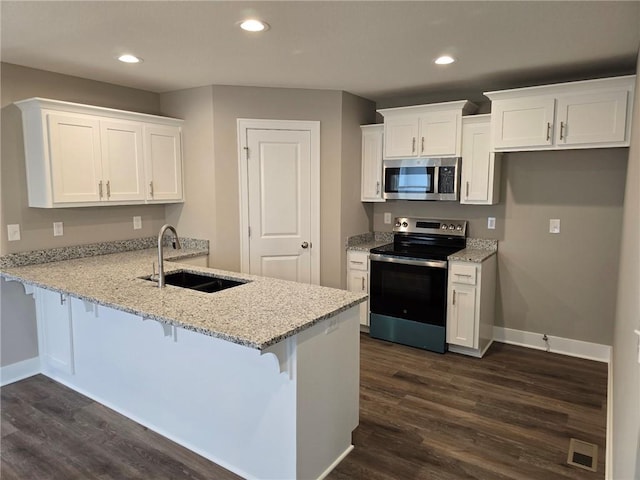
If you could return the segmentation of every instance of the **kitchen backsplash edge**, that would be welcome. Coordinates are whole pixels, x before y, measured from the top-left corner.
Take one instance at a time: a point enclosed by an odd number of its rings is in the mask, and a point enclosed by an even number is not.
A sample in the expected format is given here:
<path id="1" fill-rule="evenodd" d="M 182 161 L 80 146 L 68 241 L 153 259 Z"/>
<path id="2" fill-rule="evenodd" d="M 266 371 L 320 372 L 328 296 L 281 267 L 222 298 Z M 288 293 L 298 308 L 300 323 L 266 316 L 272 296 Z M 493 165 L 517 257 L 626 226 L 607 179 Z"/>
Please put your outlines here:
<path id="1" fill-rule="evenodd" d="M 143 237 L 143 238 L 96 243 L 23 252 L 8 254 L 0 257 L 0 268 L 7 268 L 53 262 L 102 255 L 153 248 L 157 247 L 157 237 Z M 209 252 L 209 241 L 197 239 L 180 237 L 181 248 Z M 170 245 L 172 241 L 169 235 L 164 238 L 165 245 Z"/>

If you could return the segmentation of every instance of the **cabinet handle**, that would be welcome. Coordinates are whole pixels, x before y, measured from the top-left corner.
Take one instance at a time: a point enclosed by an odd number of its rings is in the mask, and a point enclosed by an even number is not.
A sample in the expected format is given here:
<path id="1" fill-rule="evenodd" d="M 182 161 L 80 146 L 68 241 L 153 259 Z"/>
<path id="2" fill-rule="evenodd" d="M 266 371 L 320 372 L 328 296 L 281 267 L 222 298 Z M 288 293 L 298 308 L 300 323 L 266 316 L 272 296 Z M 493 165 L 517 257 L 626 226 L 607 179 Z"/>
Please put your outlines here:
<path id="1" fill-rule="evenodd" d="M 425 149 L 424 142 L 425 144 L 425 140 L 424 137 L 425 136 L 421 137 L 421 153 L 424 153 Z"/>
<path id="2" fill-rule="evenodd" d="M 469 194 L 469 183 L 467 180 L 466 185 L 466 198 L 468 198 Z"/>
<path id="3" fill-rule="evenodd" d="M 66 298 L 64 297 L 62 293 L 60 293 L 60 305 L 64 305 L 65 301 L 66 303 Z"/>
<path id="4" fill-rule="evenodd" d="M 149 183 L 149 192 L 151 197 L 153 197 L 154 193 L 153 187 L 153 183 L 151 180 Z"/>
<path id="5" fill-rule="evenodd" d="M 364 291 L 365 287 L 365 281 L 364 277 L 361 277 L 362 285 L 362 291 Z"/>
<path id="6" fill-rule="evenodd" d="M 380 193 L 380 183 L 378 180 L 376 183 L 376 195 L 379 195 Z"/>
<path id="7" fill-rule="evenodd" d="M 413 137 L 412 140 L 412 153 L 415 153 L 416 151 L 416 137 Z"/>
<path id="8" fill-rule="evenodd" d="M 106 184 L 107 198 L 110 198 L 111 193 L 110 192 L 110 181 L 107 181 Z"/>
<path id="9" fill-rule="evenodd" d="M 550 134 L 551 126 L 550 122 L 547 122 L 547 127 L 546 140 L 549 141 L 550 139 Z"/>
<path id="10" fill-rule="evenodd" d="M 103 196 L 103 183 L 101 180 L 99 183 L 99 197 L 102 198 Z"/>
<path id="11" fill-rule="evenodd" d="M 452 305 L 455 306 L 456 302 L 456 292 L 457 291 L 453 290 L 453 294 Z"/>
<path id="12" fill-rule="evenodd" d="M 560 129 L 560 140 L 561 140 L 565 137 L 564 134 L 565 125 L 564 122 L 561 122 Z"/>
<path id="13" fill-rule="evenodd" d="M 362 261 L 355 261 L 351 260 L 352 265 L 353 264 L 357 264 L 362 265 L 365 263 Z"/>

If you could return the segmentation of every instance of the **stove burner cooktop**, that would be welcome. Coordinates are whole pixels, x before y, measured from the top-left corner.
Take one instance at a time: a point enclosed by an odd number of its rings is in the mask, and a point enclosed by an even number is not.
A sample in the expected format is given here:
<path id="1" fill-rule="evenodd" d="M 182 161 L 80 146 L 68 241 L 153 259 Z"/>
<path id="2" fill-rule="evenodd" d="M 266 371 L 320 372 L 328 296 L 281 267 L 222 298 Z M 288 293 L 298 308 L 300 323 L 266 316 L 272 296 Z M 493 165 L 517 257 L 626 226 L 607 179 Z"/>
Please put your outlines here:
<path id="1" fill-rule="evenodd" d="M 418 218 L 396 217 L 394 228 L 394 242 L 372 249 L 370 253 L 409 258 L 414 258 L 440 260 L 446 260 L 448 256 L 466 247 L 466 233 L 467 221 L 459 220 L 437 220 Z"/>

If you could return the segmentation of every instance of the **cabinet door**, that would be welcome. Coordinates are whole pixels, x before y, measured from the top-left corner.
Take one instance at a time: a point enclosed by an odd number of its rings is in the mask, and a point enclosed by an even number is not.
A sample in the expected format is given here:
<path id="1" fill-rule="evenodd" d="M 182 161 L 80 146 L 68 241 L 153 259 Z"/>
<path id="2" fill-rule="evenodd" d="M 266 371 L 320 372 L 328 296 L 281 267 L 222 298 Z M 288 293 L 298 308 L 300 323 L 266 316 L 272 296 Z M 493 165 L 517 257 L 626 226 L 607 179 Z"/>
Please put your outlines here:
<path id="1" fill-rule="evenodd" d="M 553 142 L 553 126 L 555 106 L 555 99 L 546 97 L 530 98 L 496 101 L 492 103 L 492 114 L 493 144 L 495 149 L 508 149 L 515 150 L 520 148 L 552 146 Z"/>
<path id="2" fill-rule="evenodd" d="M 490 122 L 484 123 L 472 123 L 463 125 L 462 138 L 462 181 L 461 204 L 493 204 L 498 202 L 499 183 L 496 173 L 496 160 L 495 153 L 490 152 Z"/>
<path id="3" fill-rule="evenodd" d="M 369 283 L 368 272 L 356 270 L 348 270 L 348 290 L 353 292 L 362 293 L 368 293 L 369 287 Z M 369 326 L 369 311 L 368 300 L 360 304 L 360 324 Z"/>
<path id="4" fill-rule="evenodd" d="M 556 129 L 557 145 L 574 145 L 593 144 L 625 141 L 628 91 L 616 91 L 563 97 L 558 98 L 558 111 Z"/>
<path id="5" fill-rule="evenodd" d="M 384 146 L 385 158 L 400 158 L 413 157 L 417 156 L 418 148 L 419 120 L 419 116 L 391 116 L 384 119 Z"/>
<path id="6" fill-rule="evenodd" d="M 45 371 L 52 369 L 71 374 L 74 374 L 73 338 L 71 316 L 68 297 L 60 293 L 38 288 L 36 292 L 36 303 L 38 323 L 38 333 L 39 353 Z"/>
<path id="7" fill-rule="evenodd" d="M 97 202 L 101 200 L 101 191 L 103 193 L 100 139 L 100 129 L 99 120 L 86 116 L 47 114 L 48 126 L 51 177 L 53 194 L 53 203 Z"/>
<path id="8" fill-rule="evenodd" d="M 475 333 L 476 311 L 476 287 L 464 285 L 452 284 L 449 291 L 449 297 L 450 301 L 447 328 L 447 342 L 451 344 L 463 346 L 471 348 L 477 348 Z"/>
<path id="9" fill-rule="evenodd" d="M 110 201 L 144 201 L 145 197 L 144 166 L 143 151 L 142 128 L 139 123 L 100 121 L 103 175 L 106 199 Z"/>
<path id="10" fill-rule="evenodd" d="M 383 125 L 372 127 L 364 127 L 362 131 L 362 155 L 361 200 L 364 202 L 379 202 L 384 201 L 383 194 L 382 164 L 383 150 Z"/>
<path id="11" fill-rule="evenodd" d="M 459 144 L 460 138 L 459 131 L 460 115 L 455 112 L 439 112 L 420 116 L 420 139 L 418 148 L 420 156 L 455 156 L 459 151 Z"/>
<path id="12" fill-rule="evenodd" d="M 180 128 L 155 125 L 145 125 L 145 169 L 147 184 L 147 201 L 181 201 L 183 197 L 182 174 L 181 133 Z"/>

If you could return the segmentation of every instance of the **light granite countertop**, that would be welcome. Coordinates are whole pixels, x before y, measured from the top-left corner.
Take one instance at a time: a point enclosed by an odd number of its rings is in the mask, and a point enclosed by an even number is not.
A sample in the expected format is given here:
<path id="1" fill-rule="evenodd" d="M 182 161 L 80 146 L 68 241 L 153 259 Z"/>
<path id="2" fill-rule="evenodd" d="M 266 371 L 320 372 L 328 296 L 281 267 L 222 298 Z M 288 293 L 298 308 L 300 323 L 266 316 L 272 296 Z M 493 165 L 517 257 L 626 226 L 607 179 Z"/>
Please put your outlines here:
<path id="1" fill-rule="evenodd" d="M 448 261 L 464 261 L 476 263 L 481 263 L 485 260 L 493 255 L 497 254 L 498 240 L 488 239 L 466 238 L 466 248 L 448 256 Z M 373 233 L 367 233 L 347 238 L 346 247 L 348 251 L 363 251 L 367 252 L 374 248 L 393 242 L 393 234 L 388 232 L 377 232 Z"/>
<path id="2" fill-rule="evenodd" d="M 152 262 L 157 258 L 157 249 L 140 250 L 13 267 L 2 267 L 0 276 L 32 285 L 67 294 L 77 298 L 229 341 L 234 343 L 261 350 L 364 301 L 367 295 L 342 290 L 177 263 L 180 258 L 192 257 L 206 252 L 190 249 L 174 251 L 166 249 L 165 274 L 179 269 L 212 274 L 225 278 L 247 280 L 246 284 L 214 293 L 206 293 L 168 285 L 160 290 L 155 282 L 138 278 L 150 275 Z"/>

